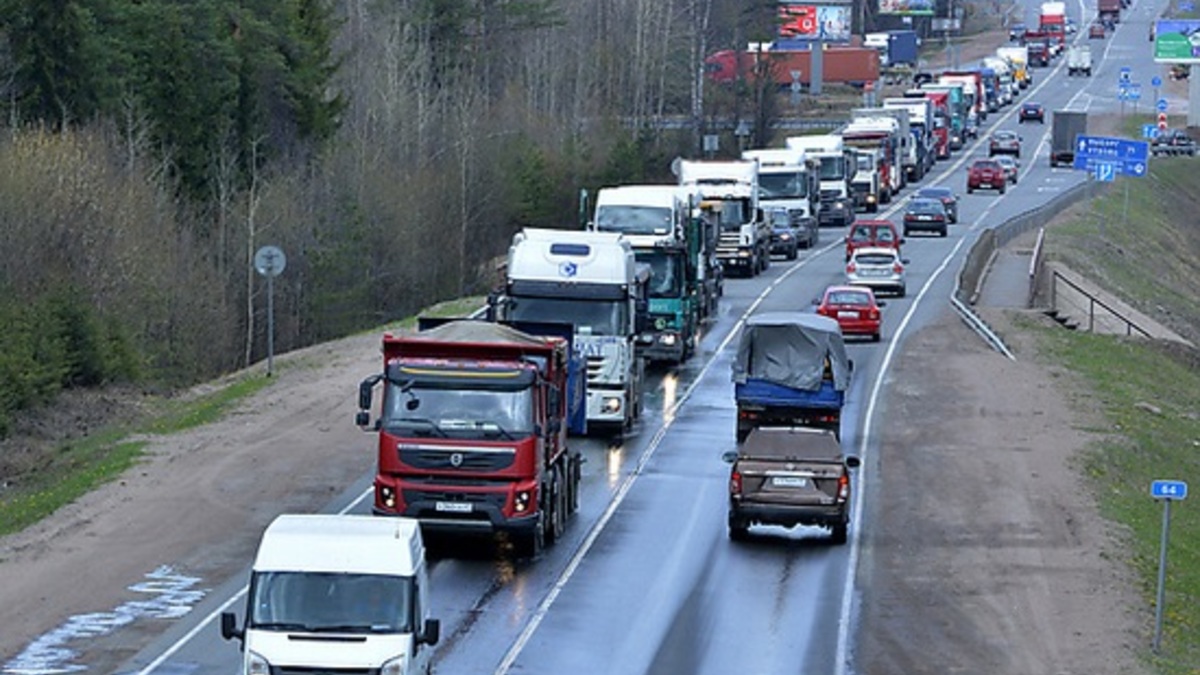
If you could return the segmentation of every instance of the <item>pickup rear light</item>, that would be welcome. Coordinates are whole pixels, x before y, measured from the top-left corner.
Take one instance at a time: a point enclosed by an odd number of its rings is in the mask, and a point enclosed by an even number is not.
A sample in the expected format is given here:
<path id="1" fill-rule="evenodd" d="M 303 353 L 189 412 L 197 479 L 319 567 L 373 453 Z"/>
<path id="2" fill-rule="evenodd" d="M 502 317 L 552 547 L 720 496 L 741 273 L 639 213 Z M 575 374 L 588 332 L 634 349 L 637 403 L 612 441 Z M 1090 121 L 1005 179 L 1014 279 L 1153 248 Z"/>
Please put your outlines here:
<path id="1" fill-rule="evenodd" d="M 742 478 L 740 472 L 733 470 L 730 477 L 729 489 L 731 495 L 740 496 L 742 492 Z"/>
<path id="2" fill-rule="evenodd" d="M 844 473 L 838 478 L 838 485 L 837 500 L 840 502 L 844 502 L 848 500 L 850 495 L 850 489 L 849 476 Z"/>

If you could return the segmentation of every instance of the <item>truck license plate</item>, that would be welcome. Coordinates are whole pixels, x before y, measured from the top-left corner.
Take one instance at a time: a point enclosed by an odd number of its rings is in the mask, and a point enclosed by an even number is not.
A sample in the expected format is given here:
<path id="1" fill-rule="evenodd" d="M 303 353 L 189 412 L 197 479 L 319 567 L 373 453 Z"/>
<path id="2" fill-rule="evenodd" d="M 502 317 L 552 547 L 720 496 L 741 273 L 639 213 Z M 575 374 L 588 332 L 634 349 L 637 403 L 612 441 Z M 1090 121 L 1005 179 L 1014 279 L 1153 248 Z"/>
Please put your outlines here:
<path id="1" fill-rule="evenodd" d="M 435 510 L 439 512 L 460 513 L 470 513 L 472 510 L 472 504 L 468 502 L 448 502 L 440 501 L 435 503 Z"/>
<path id="2" fill-rule="evenodd" d="M 806 478 L 800 477 L 795 477 L 777 476 L 772 478 L 772 485 L 776 487 L 781 487 L 796 488 L 805 487 L 806 483 Z"/>

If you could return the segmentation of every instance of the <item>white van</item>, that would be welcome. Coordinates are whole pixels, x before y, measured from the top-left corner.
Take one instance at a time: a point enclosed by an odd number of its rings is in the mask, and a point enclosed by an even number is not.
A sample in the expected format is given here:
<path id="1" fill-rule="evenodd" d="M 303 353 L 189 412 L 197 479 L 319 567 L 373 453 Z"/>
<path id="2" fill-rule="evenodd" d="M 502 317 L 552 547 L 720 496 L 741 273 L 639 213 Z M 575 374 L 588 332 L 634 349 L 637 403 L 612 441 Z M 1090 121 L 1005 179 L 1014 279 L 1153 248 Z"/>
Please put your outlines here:
<path id="1" fill-rule="evenodd" d="M 429 672 L 433 646 L 439 640 L 440 622 L 429 618 L 428 581 L 423 542 L 416 519 L 341 515 L 280 515 L 264 532 L 252 570 L 244 627 L 238 630 L 234 613 L 228 611 L 221 616 L 221 636 L 242 641 L 243 674 L 260 675 L 294 669 L 314 669 L 404 675 Z"/>

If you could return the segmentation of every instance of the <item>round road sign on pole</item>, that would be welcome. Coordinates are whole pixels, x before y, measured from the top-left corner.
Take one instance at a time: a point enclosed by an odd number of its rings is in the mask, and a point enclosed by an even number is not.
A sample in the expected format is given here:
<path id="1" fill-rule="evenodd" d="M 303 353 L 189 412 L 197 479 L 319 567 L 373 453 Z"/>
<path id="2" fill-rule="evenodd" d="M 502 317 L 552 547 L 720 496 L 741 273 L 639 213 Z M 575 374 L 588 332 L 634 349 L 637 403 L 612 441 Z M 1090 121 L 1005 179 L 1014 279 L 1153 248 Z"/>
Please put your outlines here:
<path id="1" fill-rule="evenodd" d="M 1161 77 L 1157 76 L 1154 76 L 1151 81 L 1152 87 L 1161 87 L 1162 83 Z"/>
<path id="2" fill-rule="evenodd" d="M 272 376 L 273 372 L 274 334 L 273 306 L 273 279 L 285 270 L 286 264 L 286 256 L 280 248 L 268 245 L 259 248 L 254 257 L 254 267 L 259 274 L 266 277 L 268 286 L 267 293 L 267 310 L 268 318 L 267 341 L 268 345 L 267 376 Z"/>

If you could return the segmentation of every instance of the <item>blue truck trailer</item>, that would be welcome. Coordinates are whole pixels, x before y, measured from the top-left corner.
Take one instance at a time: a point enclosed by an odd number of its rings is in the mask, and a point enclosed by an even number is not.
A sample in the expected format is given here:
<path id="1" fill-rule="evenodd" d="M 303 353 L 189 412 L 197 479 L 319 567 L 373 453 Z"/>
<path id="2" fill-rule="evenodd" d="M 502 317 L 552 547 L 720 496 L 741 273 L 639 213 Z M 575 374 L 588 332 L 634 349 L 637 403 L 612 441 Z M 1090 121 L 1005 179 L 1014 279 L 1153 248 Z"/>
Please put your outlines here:
<path id="1" fill-rule="evenodd" d="M 840 435 L 841 412 L 850 382 L 852 364 L 847 357 L 840 328 L 835 320 L 815 314 L 796 312 L 770 312 L 751 316 L 744 325 L 733 367 L 734 394 L 737 410 L 737 442 L 742 443 L 753 429 L 760 427 L 811 427 L 831 430 Z"/>

